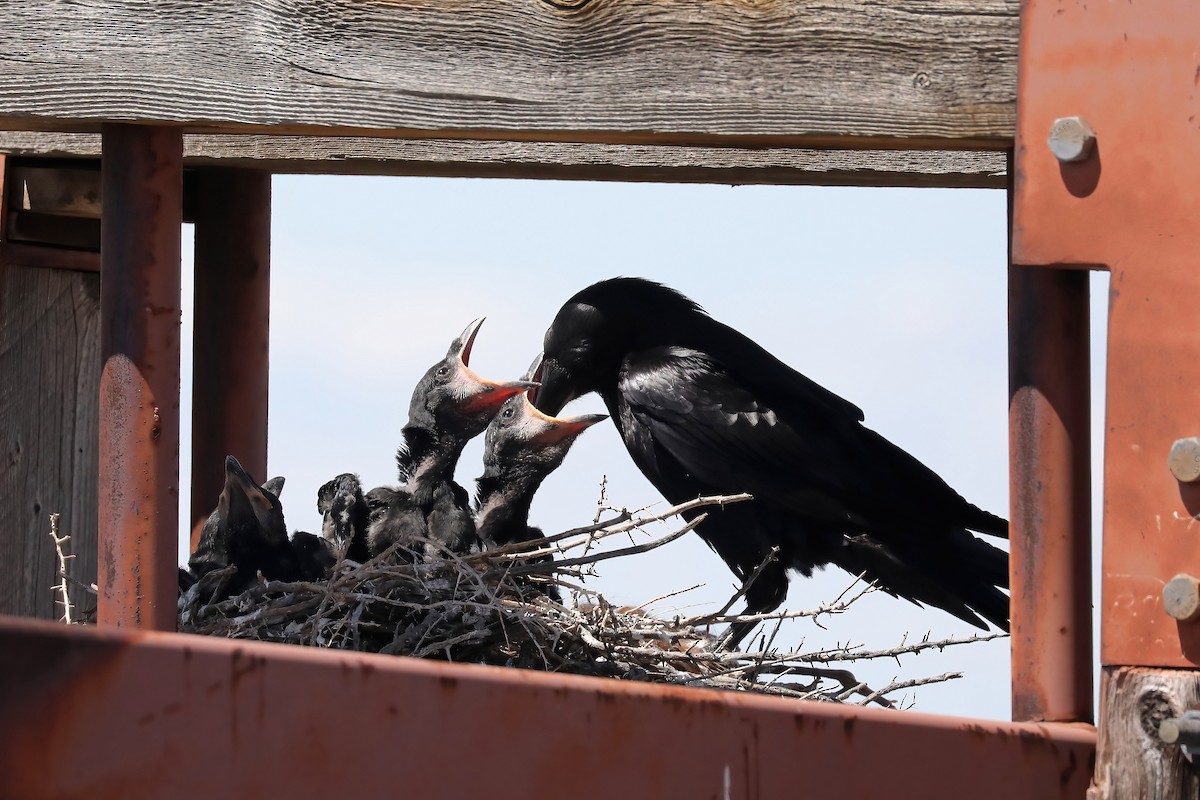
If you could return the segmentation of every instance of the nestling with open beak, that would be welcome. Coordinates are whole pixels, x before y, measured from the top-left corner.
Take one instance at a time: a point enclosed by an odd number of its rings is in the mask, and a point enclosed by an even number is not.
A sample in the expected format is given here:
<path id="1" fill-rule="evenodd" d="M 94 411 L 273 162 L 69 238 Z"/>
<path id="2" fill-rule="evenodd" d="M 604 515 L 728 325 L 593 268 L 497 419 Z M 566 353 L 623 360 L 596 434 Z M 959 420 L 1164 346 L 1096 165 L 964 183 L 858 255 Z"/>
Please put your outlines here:
<path id="1" fill-rule="evenodd" d="M 456 553 L 466 553 L 478 541 L 466 490 L 452 480 L 455 466 L 467 442 L 484 431 L 506 400 L 536 385 L 526 380 L 500 383 L 484 379 L 468 367 L 475 338 L 484 319 L 476 320 L 452 343 L 444 359 L 432 366 L 416 385 L 410 404 L 408 421 L 402 431 L 404 442 L 396 455 L 402 486 L 394 489 L 379 487 L 365 496 L 372 513 L 368 533 L 368 548 L 372 556 L 399 542 L 401 547 L 432 555 L 443 549 Z"/>
<path id="2" fill-rule="evenodd" d="M 484 472 L 477 481 L 476 522 L 478 533 L 485 549 L 512 543 L 541 539 L 544 535 L 540 529 L 529 525 L 528 519 L 533 497 L 546 477 L 559 467 L 577 437 L 589 427 L 607 418 L 603 413 L 566 417 L 553 417 L 539 411 L 523 393 L 508 400 L 488 428 L 485 437 Z M 525 377 L 535 375 L 540 365 L 540 355 Z M 556 587 L 549 586 L 546 593 L 558 601 L 559 597 Z M 534 561 L 550 560 L 552 556 L 544 555 Z"/>

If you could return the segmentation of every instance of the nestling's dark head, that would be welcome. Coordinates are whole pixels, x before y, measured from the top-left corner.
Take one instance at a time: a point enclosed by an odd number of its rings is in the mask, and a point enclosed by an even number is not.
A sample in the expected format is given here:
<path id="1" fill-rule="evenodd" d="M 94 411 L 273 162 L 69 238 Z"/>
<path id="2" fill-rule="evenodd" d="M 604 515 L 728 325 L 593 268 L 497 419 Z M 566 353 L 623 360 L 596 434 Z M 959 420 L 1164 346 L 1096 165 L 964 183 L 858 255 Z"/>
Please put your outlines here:
<path id="1" fill-rule="evenodd" d="M 483 456 L 485 477 L 530 473 L 543 477 L 559 467 L 576 438 L 589 427 L 607 418 L 607 414 L 593 414 L 565 417 L 550 416 L 537 409 L 524 394 L 507 401 L 487 429 Z"/>
<path id="2" fill-rule="evenodd" d="M 481 525 L 486 527 L 494 514 L 511 517 L 521 509 L 527 511 L 533 496 L 543 480 L 560 465 L 574 442 L 583 431 L 608 417 L 602 413 L 567 417 L 552 417 L 540 411 L 522 394 L 508 400 L 486 430 L 483 459 L 485 470 L 477 482 L 477 505 Z M 540 364 L 540 357 L 529 370 L 531 375 Z M 506 514 L 501 507 L 512 504 L 513 509 Z"/>
<path id="3" fill-rule="evenodd" d="M 664 285 L 640 278 L 617 277 L 594 284 L 578 292 L 563 305 L 545 334 L 543 368 L 532 378 L 542 385 L 530 393 L 535 406 L 546 413 L 556 414 L 572 399 L 616 384 L 617 372 L 624 354 L 632 348 L 672 343 L 669 337 L 677 319 L 703 312 L 695 302 Z"/>
<path id="4" fill-rule="evenodd" d="M 317 509 L 323 516 L 322 537 L 343 549 L 347 548 L 356 537 L 364 534 L 367 527 L 369 510 L 363 494 L 360 481 L 357 475 L 352 473 L 344 473 L 325 483 L 318 491 Z M 355 554 L 354 560 L 360 560 L 361 554 Z"/>
<path id="5" fill-rule="evenodd" d="M 276 477 L 260 487 L 233 456 L 227 456 L 225 462 L 225 481 L 217 506 L 205 524 L 196 551 L 188 562 L 197 577 L 232 563 L 243 566 L 253 560 L 261 551 L 286 551 L 289 541 L 279 495 L 285 479 Z M 253 580 L 254 574 L 240 575 L 243 580 Z"/>
<path id="6" fill-rule="evenodd" d="M 272 546 L 282 545 L 289 540 L 279 495 L 283 485 L 283 478 L 272 479 L 260 487 L 233 456 L 227 456 L 225 464 L 226 477 L 224 487 L 218 502 L 218 512 L 231 526 L 242 529 Z"/>
<path id="7" fill-rule="evenodd" d="M 526 381 L 517 381 L 502 383 L 485 379 L 469 368 L 469 360 L 476 336 L 484 320 L 482 318 L 472 323 L 452 343 L 445 357 L 429 369 L 417 384 L 410 402 L 408 425 L 468 439 L 483 432 L 495 414 L 507 399 L 535 385 Z"/>

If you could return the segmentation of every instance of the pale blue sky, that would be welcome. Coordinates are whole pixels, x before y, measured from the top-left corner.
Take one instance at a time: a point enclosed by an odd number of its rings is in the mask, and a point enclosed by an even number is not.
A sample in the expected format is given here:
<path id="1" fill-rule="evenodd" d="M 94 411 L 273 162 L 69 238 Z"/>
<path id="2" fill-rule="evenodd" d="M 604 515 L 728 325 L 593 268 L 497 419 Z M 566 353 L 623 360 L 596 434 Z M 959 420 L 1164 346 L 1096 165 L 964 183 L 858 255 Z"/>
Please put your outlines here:
<path id="1" fill-rule="evenodd" d="M 517 378 L 540 348 L 542 334 L 563 301 L 581 287 L 616 274 L 649 277 L 677 288 L 802 372 L 862 407 L 868 424 L 928 464 L 971 501 L 1007 517 L 1006 216 L 1003 191 L 709 186 L 498 180 L 281 176 L 274 178 L 269 472 L 288 477 L 283 500 L 290 529 L 318 531 L 315 489 L 334 474 L 353 470 L 369 486 L 396 482 L 393 458 L 413 385 L 471 319 L 488 316 L 473 352 L 472 367 L 495 379 Z M 660 499 L 631 463 L 610 422 L 587 432 L 535 500 L 532 522 L 551 532 L 591 522 L 602 474 L 614 504 L 637 507 Z M 699 582 L 707 586 L 651 606 L 662 616 L 726 600 L 734 588 L 726 566 L 694 535 L 652 553 L 603 563 L 593 585 L 615 603 L 634 605 Z M 919 710 L 1008 719 L 1008 642 L 1000 641 L 853 669 L 858 677 L 881 685 L 890 679 L 961 670 L 966 679 L 916 691 Z M 930 631 L 935 638 L 974 631 L 948 615 L 880 595 L 820 628 L 807 621 L 785 626 L 781 643 L 808 646 L 851 640 L 882 648 Z M 804 609 L 838 594 L 850 577 L 832 569 L 812 580 L 794 579 L 787 605 Z M 470 490 L 480 470 L 481 437 L 466 449 L 457 477 Z M 572 413 L 604 410 L 594 395 L 570 406 Z M 191 371 L 185 314 L 185 376 Z"/>

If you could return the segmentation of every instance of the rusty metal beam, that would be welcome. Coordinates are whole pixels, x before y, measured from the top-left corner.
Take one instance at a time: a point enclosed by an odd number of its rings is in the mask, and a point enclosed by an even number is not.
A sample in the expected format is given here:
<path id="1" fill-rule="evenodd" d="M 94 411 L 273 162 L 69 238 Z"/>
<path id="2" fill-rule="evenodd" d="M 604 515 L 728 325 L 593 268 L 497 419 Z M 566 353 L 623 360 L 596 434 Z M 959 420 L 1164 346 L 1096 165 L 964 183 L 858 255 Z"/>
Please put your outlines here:
<path id="1" fill-rule="evenodd" d="M 1012 266 L 1009 273 L 1011 573 L 1012 589 L 1012 677 L 1013 719 L 1024 721 L 1092 721 L 1091 545 L 1089 287 L 1088 272 Z"/>
<path id="2" fill-rule="evenodd" d="M 1200 434 L 1199 327 L 1192 323 L 1200 303 L 1200 271 L 1195 268 L 1200 249 L 1200 134 L 1200 79 L 1197 75 L 1195 31 L 1200 29 L 1200 4 L 1179 0 L 1151 4 L 1099 3 L 1076 5 L 1034 0 L 1023 5 L 1013 249 L 1013 262 L 1040 268 L 1050 265 L 1101 265 L 1111 271 L 1108 352 L 1101 661 L 1106 665 L 1190 667 L 1200 663 L 1200 621 L 1178 622 L 1163 611 L 1163 588 L 1178 572 L 1199 576 L 1200 484 L 1179 482 L 1168 470 L 1168 459 L 1174 440 Z M 1094 133 L 1094 145 L 1077 160 L 1059 160 L 1047 144 L 1055 128 L 1070 130 L 1072 116 L 1084 119 Z"/>
<path id="3" fill-rule="evenodd" d="M 180 250 L 182 194 L 182 137 L 179 129 L 115 124 L 103 127 L 101 298 L 101 349 L 99 463 L 99 623 L 172 631 L 176 625 L 179 424 Z"/>
<path id="4" fill-rule="evenodd" d="M 195 235 L 195 295 L 191 513 L 192 548 L 224 485 L 224 456 L 232 454 L 257 480 L 266 480 L 267 448 L 271 174 L 246 169 L 208 168 L 195 171 L 192 176 Z"/>
<path id="5" fill-rule="evenodd" d="M 170 634 L 74 628 L 0 617 L 0 768 L 8 792 L 17 797 L 162 797 L 371 795 L 386 792 L 431 799 L 496 796 L 587 800 L 624 796 L 705 798 L 819 796 L 867 798 L 1083 798 L 1092 766 L 1096 734 L 1090 726 L 1003 723 L 761 697 L 752 695 Z"/>

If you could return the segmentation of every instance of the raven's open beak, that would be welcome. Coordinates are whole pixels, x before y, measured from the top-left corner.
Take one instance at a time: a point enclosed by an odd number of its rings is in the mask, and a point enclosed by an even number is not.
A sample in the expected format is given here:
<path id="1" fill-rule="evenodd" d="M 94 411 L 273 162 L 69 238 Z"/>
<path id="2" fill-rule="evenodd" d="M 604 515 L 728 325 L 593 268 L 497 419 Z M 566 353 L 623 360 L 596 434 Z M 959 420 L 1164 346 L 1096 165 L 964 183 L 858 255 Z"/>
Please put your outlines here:
<path id="1" fill-rule="evenodd" d="M 589 427 L 608 418 L 606 414 L 592 414 L 564 417 L 557 417 L 548 415 L 539 410 L 530 400 L 528 393 L 522 402 L 523 410 L 523 418 L 519 424 L 520 435 L 531 447 L 542 448 L 557 444 L 565 440 L 573 440 Z"/>
<path id="2" fill-rule="evenodd" d="M 452 344 L 447 356 L 455 359 L 456 371 L 450 384 L 459 400 L 458 408 L 467 413 L 475 413 L 490 410 L 497 410 L 508 398 L 537 387 L 537 383 L 525 380 L 506 382 L 496 382 L 484 378 L 469 368 L 469 360 L 476 336 L 486 318 L 480 318 L 470 324 Z"/>

